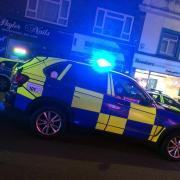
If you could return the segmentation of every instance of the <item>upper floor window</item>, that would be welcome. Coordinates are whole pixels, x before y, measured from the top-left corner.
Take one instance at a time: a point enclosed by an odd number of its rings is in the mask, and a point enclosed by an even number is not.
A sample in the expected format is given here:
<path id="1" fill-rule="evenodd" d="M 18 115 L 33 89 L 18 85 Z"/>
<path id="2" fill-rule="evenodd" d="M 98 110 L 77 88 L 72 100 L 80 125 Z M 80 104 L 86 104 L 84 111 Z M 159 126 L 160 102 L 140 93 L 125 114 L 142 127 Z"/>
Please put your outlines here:
<path id="1" fill-rule="evenodd" d="M 159 54 L 164 55 L 171 57 L 175 57 L 177 56 L 177 52 L 179 40 L 179 38 L 177 34 L 168 32 L 162 32 L 160 43 L 159 52 Z"/>
<path id="2" fill-rule="evenodd" d="M 69 13 L 70 13 L 71 0 L 27 0 L 27 4 L 25 16 L 29 18 L 46 22 L 54 24 L 63 26 L 67 26 L 68 24 Z"/>
<path id="3" fill-rule="evenodd" d="M 113 11 L 101 8 L 98 8 L 96 14 L 95 22 L 93 30 L 94 33 L 99 34 L 104 36 L 122 40 L 127 41 L 129 41 L 133 25 L 134 17 L 129 15 L 120 13 Z"/>

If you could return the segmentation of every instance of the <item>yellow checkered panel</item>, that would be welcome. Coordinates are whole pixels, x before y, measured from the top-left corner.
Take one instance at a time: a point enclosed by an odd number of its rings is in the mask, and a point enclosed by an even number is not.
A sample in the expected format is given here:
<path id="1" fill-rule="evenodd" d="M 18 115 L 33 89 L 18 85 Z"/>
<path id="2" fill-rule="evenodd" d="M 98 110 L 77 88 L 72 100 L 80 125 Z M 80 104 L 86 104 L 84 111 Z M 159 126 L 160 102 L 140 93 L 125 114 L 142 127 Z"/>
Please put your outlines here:
<path id="1" fill-rule="evenodd" d="M 100 112 L 99 117 L 96 125 L 96 129 L 99 130 L 105 130 L 106 127 L 109 119 L 110 115 L 105 114 L 101 113 Z"/>
<path id="2" fill-rule="evenodd" d="M 36 97 L 31 94 L 33 93 L 30 93 L 27 89 L 23 87 L 19 87 L 17 90 L 17 94 L 23 95 L 24 96 L 32 100 L 36 99 L 34 98 Z"/>
<path id="3" fill-rule="evenodd" d="M 158 126 L 154 125 L 152 129 L 149 137 L 148 140 L 153 142 L 157 142 L 160 136 L 165 129 L 166 128 L 161 127 L 163 126 Z"/>
<path id="4" fill-rule="evenodd" d="M 105 131 L 118 134 L 123 134 L 124 130 L 124 129 L 119 128 L 110 126 L 107 126 L 107 129 L 106 127 Z"/>
<path id="5" fill-rule="evenodd" d="M 98 123 L 104 124 L 107 125 L 110 115 L 101 113 L 100 115 L 99 113 Z"/>
<path id="6" fill-rule="evenodd" d="M 140 110 L 141 111 L 156 115 L 156 108 L 154 107 L 148 107 L 137 104 L 131 103 L 131 108 Z"/>
<path id="7" fill-rule="evenodd" d="M 156 116 L 156 108 L 152 107 L 147 107 L 136 104 L 131 103 L 131 107 L 129 112 L 128 119 L 131 120 L 138 122 L 144 123 L 147 124 L 154 125 L 155 120 Z"/>
<path id="8" fill-rule="evenodd" d="M 126 125 L 127 119 L 114 116 L 106 115 L 108 114 L 102 114 L 102 112 L 99 116 L 98 121 L 96 125 L 96 129 L 99 130 L 103 130 L 105 131 L 114 133 L 119 134 L 123 134 L 124 130 Z"/>
<path id="9" fill-rule="evenodd" d="M 110 118 L 108 124 L 110 126 L 111 126 L 124 129 L 126 125 L 127 119 L 114 116 L 110 116 Z"/>
<path id="10" fill-rule="evenodd" d="M 75 91 L 73 98 L 72 105 L 71 105 L 72 107 L 81 109 L 91 111 L 100 113 L 102 105 L 103 99 L 103 94 L 88 90 L 81 88 L 77 87 L 76 86 Z"/>

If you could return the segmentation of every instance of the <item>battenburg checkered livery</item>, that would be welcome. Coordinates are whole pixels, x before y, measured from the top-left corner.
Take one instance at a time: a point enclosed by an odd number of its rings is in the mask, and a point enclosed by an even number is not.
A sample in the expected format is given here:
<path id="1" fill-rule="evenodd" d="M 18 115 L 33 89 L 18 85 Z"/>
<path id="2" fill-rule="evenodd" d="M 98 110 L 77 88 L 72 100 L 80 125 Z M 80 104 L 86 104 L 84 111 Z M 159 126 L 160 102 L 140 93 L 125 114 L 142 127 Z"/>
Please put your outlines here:
<path id="1" fill-rule="evenodd" d="M 158 144 L 161 150 L 166 157 L 176 160 L 180 160 L 180 116 L 178 112 L 174 112 L 164 108 L 154 102 L 152 98 L 131 78 L 122 74 L 114 72 L 102 73 L 95 72 L 90 66 L 82 63 L 61 59 L 38 57 L 18 68 L 15 80 L 15 86 L 12 86 L 12 91 L 7 94 L 6 99 L 7 103 L 12 104 L 18 109 L 28 114 L 28 118 L 32 123 L 32 127 L 35 133 L 45 137 L 54 136 L 63 133 L 67 126 L 73 124 L 85 128 L 128 136 L 150 141 Z"/>

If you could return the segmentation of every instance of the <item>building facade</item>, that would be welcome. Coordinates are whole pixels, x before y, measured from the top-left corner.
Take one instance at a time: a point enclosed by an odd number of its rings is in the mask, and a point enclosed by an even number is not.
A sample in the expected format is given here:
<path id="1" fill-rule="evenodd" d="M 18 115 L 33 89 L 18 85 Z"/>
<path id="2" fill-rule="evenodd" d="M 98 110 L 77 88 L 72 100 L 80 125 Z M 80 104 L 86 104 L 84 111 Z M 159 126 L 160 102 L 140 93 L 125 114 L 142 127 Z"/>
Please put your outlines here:
<path id="1" fill-rule="evenodd" d="M 135 68 L 135 76 L 140 82 L 143 87 L 150 88 L 160 90 L 174 98 L 179 98 L 180 94 L 180 0 L 144 0 L 140 6 L 141 11 L 146 13 L 144 25 L 139 46 L 137 53 L 135 53 L 133 61 L 133 68 Z"/>
<path id="2" fill-rule="evenodd" d="M 12 58 L 17 58 L 13 51 L 14 47 L 22 47 L 27 49 L 28 53 L 32 56 L 37 55 L 52 56 L 82 60 L 89 60 L 94 52 L 99 51 L 107 51 L 116 57 L 118 66 L 117 70 L 124 72 L 130 72 L 132 65 L 133 56 L 138 47 L 144 20 L 145 13 L 139 10 L 139 5 L 142 0 L 115 0 L 111 1 L 101 0 L 18 0 L 14 1 L 10 0 L 2 0 L 0 3 L 0 55 Z"/>

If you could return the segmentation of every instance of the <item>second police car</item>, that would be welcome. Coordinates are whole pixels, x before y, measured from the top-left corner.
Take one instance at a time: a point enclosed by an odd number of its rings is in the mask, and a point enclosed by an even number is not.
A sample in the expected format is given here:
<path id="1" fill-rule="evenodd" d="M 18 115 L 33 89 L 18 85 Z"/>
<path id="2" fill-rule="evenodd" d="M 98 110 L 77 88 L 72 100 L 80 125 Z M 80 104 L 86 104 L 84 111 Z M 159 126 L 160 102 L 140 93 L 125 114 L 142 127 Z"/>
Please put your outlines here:
<path id="1" fill-rule="evenodd" d="M 159 103 L 166 108 L 170 108 L 168 109 L 176 111 L 180 113 L 180 104 L 176 101 L 170 97 L 164 94 L 160 91 L 156 90 L 149 90 L 147 91 L 156 102 Z"/>
<path id="2" fill-rule="evenodd" d="M 27 121 L 30 121 L 34 132 L 38 135 L 45 137 L 51 137 L 61 135 L 67 129 L 70 124 L 74 124 L 84 128 L 103 131 L 109 133 L 114 133 L 120 135 L 128 136 L 144 140 L 150 141 L 157 144 L 162 154 L 166 157 L 173 160 L 180 160 L 180 118 L 179 113 L 171 112 L 159 105 L 131 78 L 125 75 L 112 71 L 105 73 L 95 71 L 91 66 L 78 62 L 62 59 L 38 57 L 22 66 L 17 72 L 15 79 L 15 84 L 11 88 L 11 92 L 8 93 L 6 99 L 7 104 L 13 104 L 13 106 L 23 112 L 27 115 Z M 103 59 L 96 63 L 96 67 L 103 65 L 102 69 L 111 65 Z"/>

